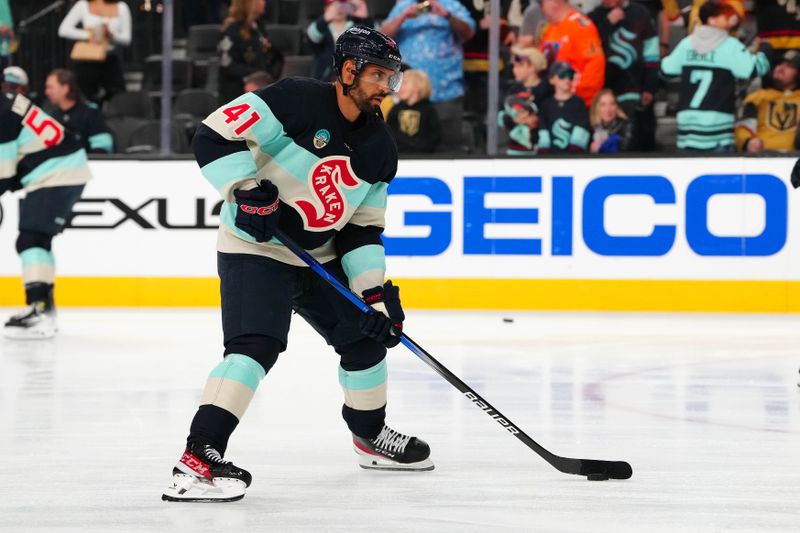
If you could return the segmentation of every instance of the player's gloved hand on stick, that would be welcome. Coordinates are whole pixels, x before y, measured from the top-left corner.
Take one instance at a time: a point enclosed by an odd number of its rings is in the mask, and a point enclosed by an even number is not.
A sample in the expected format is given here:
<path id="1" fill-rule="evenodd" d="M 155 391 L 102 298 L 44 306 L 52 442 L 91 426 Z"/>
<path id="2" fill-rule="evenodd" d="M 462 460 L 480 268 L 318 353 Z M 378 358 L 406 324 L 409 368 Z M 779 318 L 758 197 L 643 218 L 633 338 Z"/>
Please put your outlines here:
<path id="1" fill-rule="evenodd" d="M 400 341 L 400 335 L 402 331 L 402 324 L 405 318 L 399 296 L 399 288 L 389 280 L 382 286 L 377 286 L 363 291 L 362 296 L 365 302 L 376 311 L 361 316 L 360 323 L 360 329 L 364 334 L 389 348 L 396 346 Z"/>
<path id="2" fill-rule="evenodd" d="M 278 188 L 269 180 L 265 179 L 259 182 L 258 188 L 250 190 L 235 190 L 234 195 L 237 205 L 235 221 L 235 226 L 255 238 L 257 242 L 267 242 L 273 237 L 280 215 L 279 211 Z"/>

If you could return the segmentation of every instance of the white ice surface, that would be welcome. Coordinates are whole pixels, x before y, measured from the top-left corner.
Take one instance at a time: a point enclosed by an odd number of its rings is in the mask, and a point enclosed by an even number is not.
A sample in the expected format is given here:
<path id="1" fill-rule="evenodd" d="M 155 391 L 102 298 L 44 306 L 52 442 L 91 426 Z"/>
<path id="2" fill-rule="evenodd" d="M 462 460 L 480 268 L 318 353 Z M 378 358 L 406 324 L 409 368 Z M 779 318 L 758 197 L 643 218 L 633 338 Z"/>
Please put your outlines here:
<path id="1" fill-rule="evenodd" d="M 294 320 L 289 347 L 264 381 L 230 444 L 227 456 L 253 473 L 254 481 L 244 501 L 230 504 L 168 504 L 160 501 L 207 376 L 221 355 L 221 330 L 217 310 L 60 310 L 60 335 L 52 341 L 0 342 L 0 531 L 164 532 L 345 531 L 800 531 L 800 393 L 796 385 L 800 360 L 800 317 L 788 315 L 720 315 L 410 312 L 405 329 L 420 344 L 548 450 L 562 456 L 629 460 L 635 471 L 631 480 L 598 482 L 559 473 L 474 406 L 402 345 L 390 352 L 389 424 L 402 431 L 418 435 L 430 443 L 436 470 L 429 473 L 378 473 L 359 469 L 342 417 L 336 355 L 299 319 Z"/>

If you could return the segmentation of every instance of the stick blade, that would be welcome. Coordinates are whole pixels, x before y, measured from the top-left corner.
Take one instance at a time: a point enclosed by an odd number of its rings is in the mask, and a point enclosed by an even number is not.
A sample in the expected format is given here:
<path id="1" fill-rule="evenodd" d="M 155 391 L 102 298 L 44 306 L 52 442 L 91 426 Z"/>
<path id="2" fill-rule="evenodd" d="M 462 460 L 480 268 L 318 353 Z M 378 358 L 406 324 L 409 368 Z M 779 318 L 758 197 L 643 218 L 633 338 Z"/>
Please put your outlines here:
<path id="1" fill-rule="evenodd" d="M 594 474 L 604 476 L 610 479 L 618 479 L 622 480 L 631 478 L 633 473 L 631 465 L 624 461 L 612 461 L 598 460 L 580 459 L 580 468 L 578 474 L 584 476 L 588 476 Z"/>
<path id="2" fill-rule="evenodd" d="M 795 189 L 796 188 L 800 187 L 800 158 L 795 163 L 795 164 L 791 173 L 791 183 Z"/>

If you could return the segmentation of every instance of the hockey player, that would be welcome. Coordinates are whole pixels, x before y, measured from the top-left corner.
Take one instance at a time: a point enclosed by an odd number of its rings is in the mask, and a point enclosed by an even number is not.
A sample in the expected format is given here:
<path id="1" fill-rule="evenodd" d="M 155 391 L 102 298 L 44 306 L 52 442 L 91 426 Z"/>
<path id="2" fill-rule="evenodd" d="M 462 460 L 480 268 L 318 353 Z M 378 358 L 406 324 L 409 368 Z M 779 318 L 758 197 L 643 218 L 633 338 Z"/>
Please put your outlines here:
<path id="1" fill-rule="evenodd" d="M 53 295 L 54 283 L 54 257 L 51 250 L 52 239 L 63 230 L 70 217 L 73 207 L 90 177 L 86 153 L 77 138 L 23 95 L 25 87 L 20 85 L 14 94 L 0 95 L 0 197 L 4 192 L 25 189 L 26 195 L 21 205 L 19 220 L 19 235 L 15 245 L 22 262 L 22 275 L 28 308 L 8 320 L 4 327 L 4 335 L 10 338 L 50 338 L 57 332 Z"/>
<path id="2" fill-rule="evenodd" d="M 343 417 L 351 433 L 354 447 L 361 467 L 394 470 L 433 470 L 426 442 L 398 432 L 386 425 L 386 348 L 396 346 L 404 317 L 397 286 L 384 281 L 385 259 L 381 238 L 388 185 L 397 170 L 397 151 L 378 109 L 383 98 L 399 89 L 401 56 L 394 41 L 374 29 L 353 25 L 337 39 L 334 56 L 335 83 L 326 83 L 304 78 L 288 78 L 253 93 L 244 94 L 205 118 L 194 139 L 194 151 L 202 173 L 224 198 L 217 248 L 225 351 L 223 360 L 212 370 L 190 428 L 186 448 L 173 470 L 173 481 L 161 498 L 170 501 L 231 501 L 241 499 L 252 478 L 247 471 L 223 459 L 231 435 L 244 414 L 257 387 L 285 348 L 292 310 L 314 327 L 340 356 L 339 381 L 344 390 Z M 365 315 L 311 271 L 273 236 L 276 226 L 283 230 L 379 312 Z"/>

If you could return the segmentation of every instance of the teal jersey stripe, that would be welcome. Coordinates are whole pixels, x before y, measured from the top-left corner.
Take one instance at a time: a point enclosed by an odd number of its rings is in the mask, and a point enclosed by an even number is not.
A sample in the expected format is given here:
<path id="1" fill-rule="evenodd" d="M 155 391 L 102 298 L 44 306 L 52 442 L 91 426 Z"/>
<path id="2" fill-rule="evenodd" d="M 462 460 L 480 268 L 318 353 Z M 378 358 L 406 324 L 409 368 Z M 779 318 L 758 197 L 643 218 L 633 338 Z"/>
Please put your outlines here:
<path id="1" fill-rule="evenodd" d="M 733 124 L 735 118 L 733 114 L 724 112 L 705 110 L 683 110 L 678 112 L 676 116 L 678 123 L 682 128 L 686 125 L 691 125 L 696 128 L 717 128 L 726 126 L 728 124 Z"/>
<path id="2" fill-rule="evenodd" d="M 639 102 L 641 99 L 640 93 L 630 92 L 626 93 L 617 96 L 617 102 L 634 101 Z"/>
<path id="3" fill-rule="evenodd" d="M 13 161 L 16 166 L 17 154 L 17 141 L 15 140 L 7 142 L 3 143 L 0 143 L 0 161 Z"/>
<path id="4" fill-rule="evenodd" d="M 645 62 L 659 63 L 660 59 L 660 51 L 659 40 L 657 36 L 653 36 L 653 37 L 646 39 L 643 44 L 643 58 Z"/>
<path id="5" fill-rule="evenodd" d="M 728 141 L 733 142 L 734 137 L 734 133 L 712 134 L 693 134 L 679 134 L 677 138 L 684 141 L 703 142 L 728 143 Z"/>
<path id="6" fill-rule="evenodd" d="M 259 383 L 264 377 L 266 373 L 261 365 L 253 359 L 243 354 L 232 353 L 226 356 L 210 373 L 209 378 L 220 378 L 229 379 L 240 383 L 255 391 Z"/>
<path id="7" fill-rule="evenodd" d="M 309 25 L 307 32 L 308 36 L 311 41 L 315 43 L 319 43 L 323 40 L 324 36 L 317 27 L 316 20 Z"/>
<path id="8" fill-rule="evenodd" d="M 201 168 L 201 173 L 217 190 L 221 190 L 226 186 L 231 183 L 247 177 L 256 177 L 257 167 L 250 151 L 242 151 L 230 154 L 215 160 Z"/>
<path id="9" fill-rule="evenodd" d="M 21 262 L 23 267 L 28 267 L 36 265 L 55 265 L 54 256 L 52 252 L 43 248 L 37 247 L 33 248 L 28 248 L 20 253 Z"/>
<path id="10" fill-rule="evenodd" d="M 89 137 L 89 145 L 92 150 L 103 150 L 110 153 L 113 152 L 113 136 L 109 133 L 99 133 Z"/>
<path id="11" fill-rule="evenodd" d="M 235 219 L 237 204 L 230 202 L 224 202 L 221 208 L 220 217 L 220 222 L 233 232 L 240 238 L 249 242 L 255 243 L 256 242 L 255 238 L 235 226 Z"/>
<path id="12" fill-rule="evenodd" d="M 349 280 L 353 280 L 365 272 L 373 270 L 380 270 L 385 271 L 385 251 L 382 245 L 372 244 L 359 247 L 347 253 L 341 258 L 341 262 L 343 269 Z"/>
<path id="13" fill-rule="evenodd" d="M 19 135 L 17 138 L 17 142 L 20 147 L 24 147 L 30 143 L 36 140 L 36 135 L 30 128 L 26 127 L 22 127 Z M 43 145 L 40 149 L 44 149 Z"/>
<path id="14" fill-rule="evenodd" d="M 82 149 L 68 155 L 49 159 L 43 162 L 21 179 L 22 186 L 26 186 L 36 181 L 41 179 L 54 172 L 59 170 L 76 169 L 87 164 L 87 159 L 86 152 Z"/>
<path id="15" fill-rule="evenodd" d="M 379 183 L 372 184 L 360 204 L 364 206 L 381 209 L 385 209 L 387 204 L 387 189 L 389 184 L 385 182 L 377 182 Z"/>
<path id="16" fill-rule="evenodd" d="M 550 149 L 550 136 L 549 131 L 544 129 L 539 129 L 538 147 L 541 149 Z"/>
<path id="17" fill-rule="evenodd" d="M 576 146 L 586 149 L 588 145 L 590 137 L 590 133 L 585 129 L 576 125 L 572 130 L 570 144 Z"/>
<path id="18" fill-rule="evenodd" d="M 367 369 L 358 371 L 348 371 L 339 366 L 339 383 L 343 388 L 351 390 L 366 390 L 374 388 L 385 383 L 388 375 L 386 360 L 385 357 L 381 362 Z"/>

